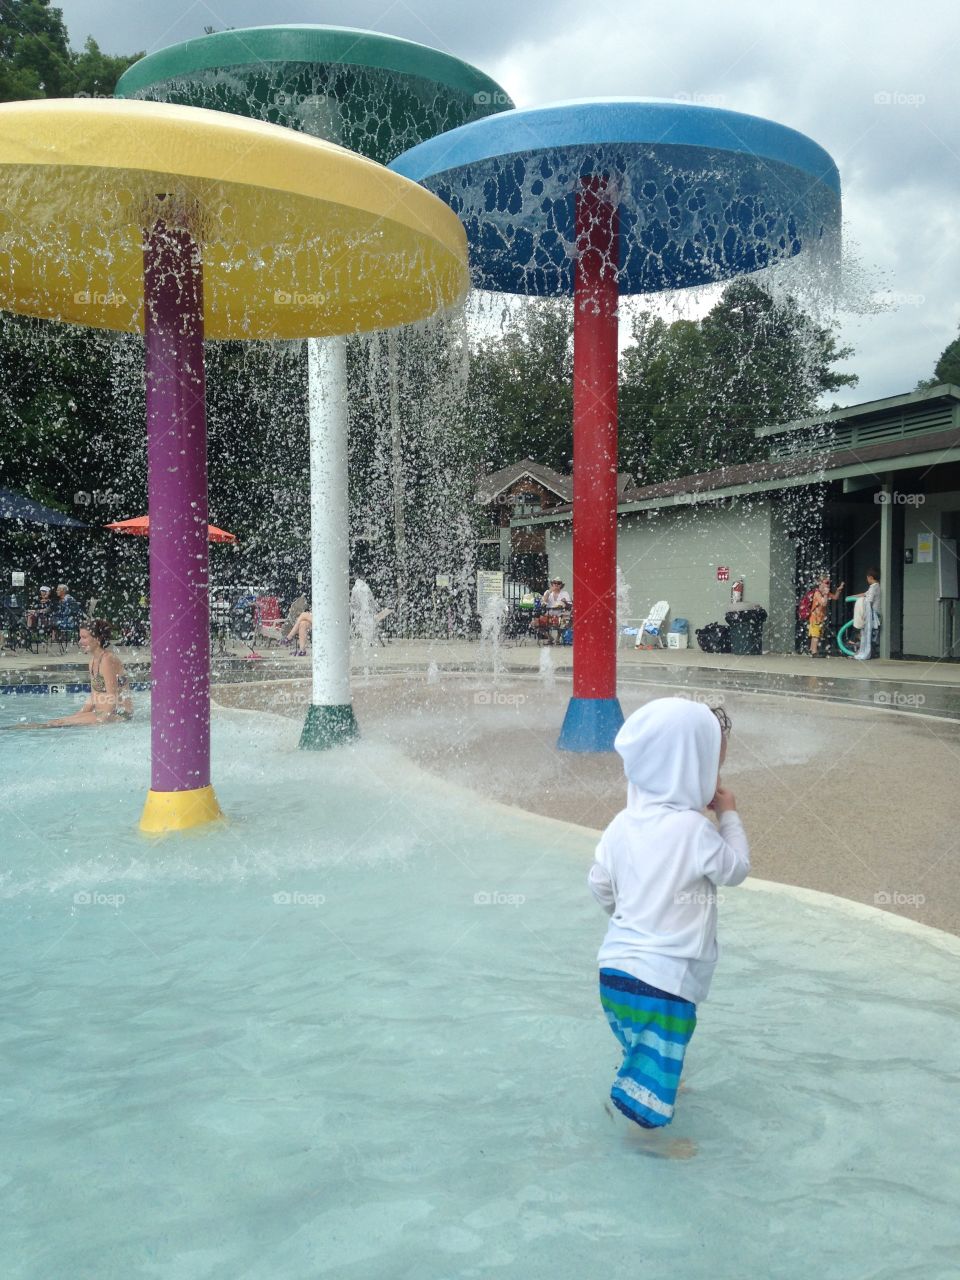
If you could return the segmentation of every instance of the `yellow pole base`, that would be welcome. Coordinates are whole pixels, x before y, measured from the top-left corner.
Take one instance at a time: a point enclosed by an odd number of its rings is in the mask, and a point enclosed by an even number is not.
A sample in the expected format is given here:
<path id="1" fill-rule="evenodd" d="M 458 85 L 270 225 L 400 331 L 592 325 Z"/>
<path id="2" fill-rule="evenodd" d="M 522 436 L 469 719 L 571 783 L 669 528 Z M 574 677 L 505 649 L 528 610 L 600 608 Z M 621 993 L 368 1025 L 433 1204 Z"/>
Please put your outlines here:
<path id="1" fill-rule="evenodd" d="M 149 791 L 140 823 L 140 830 L 152 834 L 157 834 L 188 829 L 224 819 L 212 787 L 208 785 L 202 788 L 169 792 Z"/>

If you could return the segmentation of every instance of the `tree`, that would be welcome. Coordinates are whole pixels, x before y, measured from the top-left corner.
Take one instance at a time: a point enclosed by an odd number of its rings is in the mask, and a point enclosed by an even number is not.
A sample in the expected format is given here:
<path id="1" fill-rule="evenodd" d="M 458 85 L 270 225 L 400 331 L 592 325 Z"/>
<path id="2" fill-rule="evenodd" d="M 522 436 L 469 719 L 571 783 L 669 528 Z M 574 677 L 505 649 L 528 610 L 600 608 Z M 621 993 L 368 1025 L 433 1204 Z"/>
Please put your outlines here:
<path id="1" fill-rule="evenodd" d="M 61 10 L 50 7 L 50 0 L 9 0 L 0 9 L 0 101 L 63 96 L 70 75 L 70 52 Z"/>
<path id="2" fill-rule="evenodd" d="M 938 360 L 932 378 L 920 380 L 917 385 L 917 390 L 925 390 L 942 383 L 949 383 L 960 386 L 960 333 L 956 338 L 945 347 Z"/>
<path id="3" fill-rule="evenodd" d="M 143 53 L 116 56 L 104 54 L 93 37 L 88 37 L 82 52 L 71 54 L 73 91 L 74 96 L 112 97 L 118 81 L 127 68 L 142 57 Z"/>
<path id="4" fill-rule="evenodd" d="M 688 470 L 706 469 L 698 465 L 698 443 L 704 437 L 703 424 L 707 409 L 703 371 L 707 360 L 706 346 L 701 326 L 691 321 L 668 322 L 644 311 L 634 321 L 631 343 L 621 357 L 621 386 L 619 396 L 620 441 L 619 446 L 620 468 L 641 479 L 664 479 L 667 458 L 685 458 Z"/>
<path id="5" fill-rule="evenodd" d="M 470 433 L 480 442 L 488 470 L 494 470 L 527 456 L 565 473 L 572 465 L 572 309 L 568 300 L 543 300 L 524 303 L 518 317 L 497 337 L 481 341 L 472 356 L 469 378 L 468 417 Z"/>
<path id="6" fill-rule="evenodd" d="M 822 394 L 857 384 L 857 376 L 839 372 L 832 366 L 852 353 L 849 348 L 838 348 L 833 332 L 805 313 L 793 297 L 777 300 L 750 279 L 739 279 L 726 288 L 716 306 L 700 322 L 678 321 L 670 325 L 644 312 L 635 324 L 632 342 L 623 354 L 621 365 L 621 457 L 627 469 L 650 483 L 764 457 L 763 441 L 756 438 L 755 429 L 814 414 Z"/>
<path id="7" fill-rule="evenodd" d="M 0 101 L 16 101 L 50 97 L 91 96 L 111 96 L 123 71 L 144 55 L 112 56 L 103 54 L 94 40 L 88 36 L 82 53 L 71 49 L 61 10 L 50 6 L 50 0 L 7 0 L 0 8 Z"/>

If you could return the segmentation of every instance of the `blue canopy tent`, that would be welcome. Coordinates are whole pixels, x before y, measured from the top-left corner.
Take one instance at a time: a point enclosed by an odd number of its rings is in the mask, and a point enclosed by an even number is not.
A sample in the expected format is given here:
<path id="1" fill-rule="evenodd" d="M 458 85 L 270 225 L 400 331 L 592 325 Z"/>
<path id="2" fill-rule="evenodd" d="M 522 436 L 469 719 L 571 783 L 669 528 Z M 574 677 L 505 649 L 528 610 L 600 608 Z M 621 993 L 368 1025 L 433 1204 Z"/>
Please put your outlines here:
<path id="1" fill-rule="evenodd" d="M 85 523 L 54 509 L 45 506 L 25 496 L 0 487 L 0 520 L 23 523 L 82 529 L 91 527 Z"/>

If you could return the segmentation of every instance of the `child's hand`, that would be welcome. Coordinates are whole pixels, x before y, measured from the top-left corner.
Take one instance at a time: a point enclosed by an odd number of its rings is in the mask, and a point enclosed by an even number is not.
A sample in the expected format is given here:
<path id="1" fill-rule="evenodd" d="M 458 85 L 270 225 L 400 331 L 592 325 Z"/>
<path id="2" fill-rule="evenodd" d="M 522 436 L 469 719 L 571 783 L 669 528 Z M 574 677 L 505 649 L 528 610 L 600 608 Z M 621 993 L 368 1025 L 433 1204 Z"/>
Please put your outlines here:
<path id="1" fill-rule="evenodd" d="M 721 785 L 718 785 L 716 792 L 708 807 L 711 809 L 719 816 L 727 812 L 736 811 L 736 799 L 734 793 Z"/>

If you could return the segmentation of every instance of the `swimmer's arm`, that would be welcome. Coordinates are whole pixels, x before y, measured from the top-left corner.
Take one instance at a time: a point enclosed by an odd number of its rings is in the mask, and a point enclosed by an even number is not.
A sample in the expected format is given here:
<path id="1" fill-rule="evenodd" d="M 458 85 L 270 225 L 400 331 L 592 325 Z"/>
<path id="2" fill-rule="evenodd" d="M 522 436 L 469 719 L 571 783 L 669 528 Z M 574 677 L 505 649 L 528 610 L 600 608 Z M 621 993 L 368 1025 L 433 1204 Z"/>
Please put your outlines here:
<path id="1" fill-rule="evenodd" d="M 751 869 L 749 845 L 741 819 L 735 810 L 731 809 L 720 814 L 717 829 L 710 826 L 704 830 L 699 850 L 700 872 L 715 885 L 738 886 L 749 874 Z"/>

